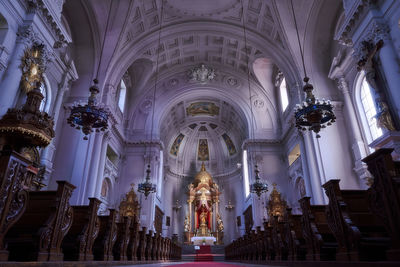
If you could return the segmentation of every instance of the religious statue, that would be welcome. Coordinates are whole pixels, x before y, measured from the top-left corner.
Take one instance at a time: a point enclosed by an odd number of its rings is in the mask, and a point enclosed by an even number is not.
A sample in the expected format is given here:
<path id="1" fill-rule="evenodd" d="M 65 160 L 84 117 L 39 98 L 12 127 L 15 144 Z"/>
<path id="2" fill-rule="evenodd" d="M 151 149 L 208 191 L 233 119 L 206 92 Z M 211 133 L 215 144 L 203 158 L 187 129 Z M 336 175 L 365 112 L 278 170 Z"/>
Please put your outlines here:
<path id="1" fill-rule="evenodd" d="M 190 230 L 189 217 L 187 216 L 185 217 L 184 226 L 184 230 L 185 232 L 189 232 Z"/>
<path id="2" fill-rule="evenodd" d="M 190 71 L 189 73 L 191 80 L 196 81 L 197 81 L 203 84 L 209 81 L 213 80 L 216 75 L 214 69 L 211 68 L 206 66 L 203 64 L 202 64 L 198 67 L 196 67 L 191 70 Z"/>
<path id="3" fill-rule="evenodd" d="M 223 232 L 224 228 L 222 219 L 221 218 L 220 214 L 218 214 L 217 217 L 217 227 L 219 232 Z"/>
<path id="4" fill-rule="evenodd" d="M 206 226 L 206 220 L 207 214 L 204 210 L 202 213 L 201 211 L 200 218 L 200 226 Z"/>
<path id="5" fill-rule="evenodd" d="M 379 110 L 375 117 L 376 117 L 377 121 L 377 126 L 381 128 L 387 129 L 389 131 L 396 131 L 393 120 L 390 113 L 388 105 L 383 101 L 378 101 L 378 108 Z"/>

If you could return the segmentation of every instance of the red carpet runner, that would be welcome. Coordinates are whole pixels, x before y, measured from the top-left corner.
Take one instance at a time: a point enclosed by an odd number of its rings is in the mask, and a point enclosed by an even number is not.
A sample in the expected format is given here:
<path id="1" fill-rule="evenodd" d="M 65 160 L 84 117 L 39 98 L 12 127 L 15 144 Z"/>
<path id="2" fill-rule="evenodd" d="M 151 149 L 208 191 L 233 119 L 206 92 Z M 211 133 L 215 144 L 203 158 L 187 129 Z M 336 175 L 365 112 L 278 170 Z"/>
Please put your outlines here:
<path id="1" fill-rule="evenodd" d="M 207 245 L 203 246 L 200 246 L 200 249 L 195 251 L 197 252 L 196 253 L 195 262 L 200 262 L 198 261 L 204 262 L 206 261 L 211 262 L 213 261 L 213 257 L 211 253 L 211 246 Z"/>
<path id="2" fill-rule="evenodd" d="M 222 267 L 229 267 L 227 266 L 236 267 L 246 267 L 243 265 L 238 265 L 216 262 L 194 262 L 192 263 L 187 263 L 174 265 L 170 265 L 167 267 L 198 267 L 205 266 Z"/>

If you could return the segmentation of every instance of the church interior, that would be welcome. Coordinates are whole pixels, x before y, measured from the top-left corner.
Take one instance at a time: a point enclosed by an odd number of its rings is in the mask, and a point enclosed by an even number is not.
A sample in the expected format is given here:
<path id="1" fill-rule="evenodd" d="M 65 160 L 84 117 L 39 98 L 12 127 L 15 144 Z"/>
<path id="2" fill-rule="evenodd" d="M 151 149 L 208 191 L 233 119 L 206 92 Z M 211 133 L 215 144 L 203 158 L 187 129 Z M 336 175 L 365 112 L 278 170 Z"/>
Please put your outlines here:
<path id="1" fill-rule="evenodd" d="M 340 266 L 400 266 L 400 0 L 1 0 L 0 5 L 0 266 L 121 266 L 125 265 L 168 266 Z"/>

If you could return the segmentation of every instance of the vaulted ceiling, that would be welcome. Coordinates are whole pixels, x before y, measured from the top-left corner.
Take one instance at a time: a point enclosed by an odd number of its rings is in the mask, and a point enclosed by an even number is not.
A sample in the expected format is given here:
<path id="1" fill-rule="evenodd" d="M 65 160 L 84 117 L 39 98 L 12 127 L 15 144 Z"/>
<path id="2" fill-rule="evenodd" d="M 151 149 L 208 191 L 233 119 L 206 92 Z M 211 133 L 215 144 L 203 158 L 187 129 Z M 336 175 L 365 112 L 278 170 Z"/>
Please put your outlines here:
<path id="1" fill-rule="evenodd" d="M 154 103 L 153 97 L 155 70 L 158 62 L 155 108 L 155 134 L 161 138 L 168 152 L 177 135 L 184 133 L 193 144 L 187 147 L 192 147 L 206 134 L 210 140 L 210 147 L 220 147 L 216 151 L 224 151 L 224 144 L 221 140 L 221 131 L 226 132 L 239 149 L 244 139 L 249 138 L 253 127 L 257 138 L 280 138 L 279 113 L 274 78 L 279 68 L 286 76 L 290 96 L 298 99 L 296 86 L 302 75 L 300 56 L 290 6 L 290 0 L 164 0 L 162 5 L 160 0 L 78 0 L 65 2 L 64 15 L 73 35 L 76 60 L 82 63 L 84 75 L 89 76 L 94 73 L 100 56 L 100 46 L 105 33 L 105 45 L 100 70 L 102 83 L 116 88 L 124 73 L 129 82 L 125 129 L 129 138 L 150 132 L 150 109 Z M 341 0 L 293 0 L 307 64 L 320 67 L 319 71 L 323 72 L 328 59 L 321 57 L 329 52 L 333 26 L 341 12 Z M 208 84 L 193 84 L 188 77 L 188 71 L 202 62 L 218 71 L 216 78 Z M 218 104 L 222 112 L 217 116 L 188 116 L 186 109 L 190 103 L 206 101 Z M 198 126 L 191 130 L 190 125 L 205 123 L 206 131 L 199 131 Z M 327 85 L 327 81 L 318 79 L 316 83 Z M 110 18 L 109 28 L 105 29 L 108 14 Z M 210 124 L 218 125 L 216 129 L 210 128 Z M 249 68 L 250 79 L 246 76 Z M 86 57 L 91 63 L 85 62 Z M 318 51 L 318 57 L 313 56 Z"/>

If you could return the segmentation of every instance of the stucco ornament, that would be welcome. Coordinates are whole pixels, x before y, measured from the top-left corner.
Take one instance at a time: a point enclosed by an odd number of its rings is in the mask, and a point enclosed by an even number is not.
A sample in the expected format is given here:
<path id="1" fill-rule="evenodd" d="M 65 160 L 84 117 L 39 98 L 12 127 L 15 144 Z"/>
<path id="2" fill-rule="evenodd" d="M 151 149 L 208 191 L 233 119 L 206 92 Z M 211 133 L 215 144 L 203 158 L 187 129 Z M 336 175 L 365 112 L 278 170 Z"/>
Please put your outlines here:
<path id="1" fill-rule="evenodd" d="M 189 76 L 192 81 L 199 82 L 202 84 L 204 84 L 208 82 L 213 80 L 216 77 L 215 70 L 210 67 L 203 64 L 201 64 L 201 65 L 194 68 L 189 71 Z"/>

